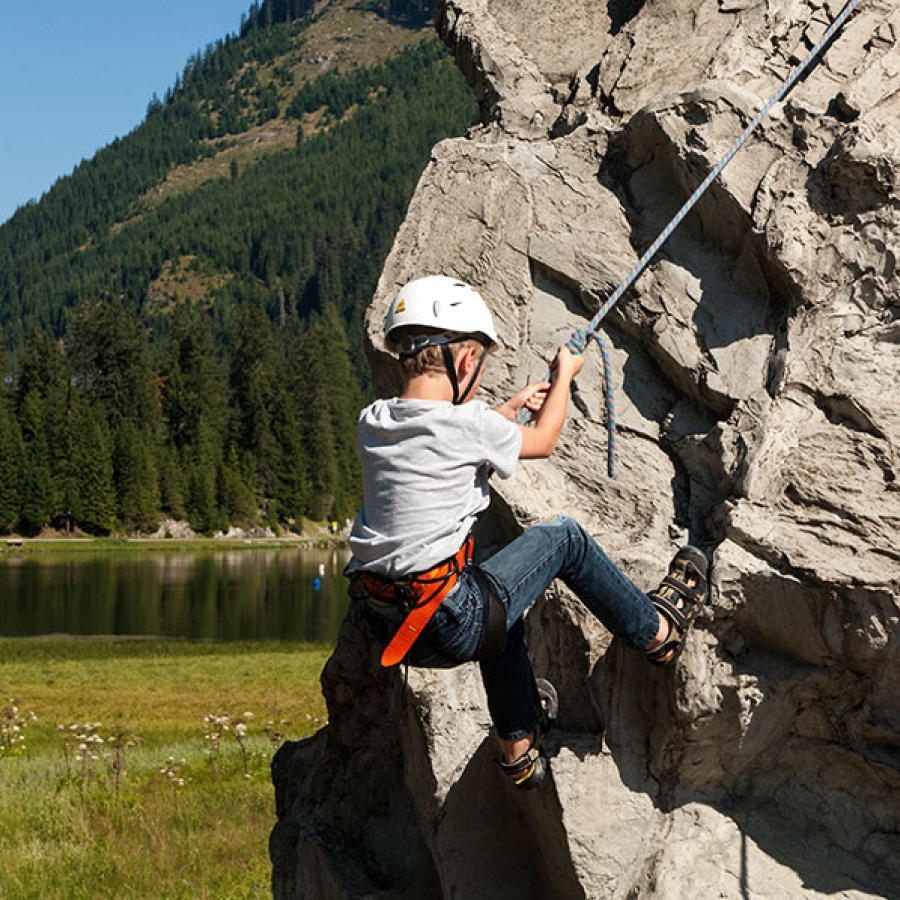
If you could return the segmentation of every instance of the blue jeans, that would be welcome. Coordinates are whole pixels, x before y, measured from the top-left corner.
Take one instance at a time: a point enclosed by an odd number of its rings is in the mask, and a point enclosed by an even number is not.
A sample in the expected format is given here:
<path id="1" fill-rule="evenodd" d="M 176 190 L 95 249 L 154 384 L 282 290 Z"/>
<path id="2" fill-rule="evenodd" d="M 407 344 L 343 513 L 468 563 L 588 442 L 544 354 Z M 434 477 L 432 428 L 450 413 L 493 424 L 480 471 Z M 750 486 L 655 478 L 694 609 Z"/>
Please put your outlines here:
<path id="1" fill-rule="evenodd" d="M 563 581 L 612 634 L 639 650 L 651 642 L 659 629 L 659 616 L 649 598 L 621 572 L 585 530 L 572 519 L 564 516 L 530 528 L 480 565 L 481 570 L 488 575 L 506 609 L 508 638 L 506 650 L 501 656 L 479 661 L 491 718 L 500 739 L 515 740 L 528 736 L 540 722 L 540 706 L 525 639 L 524 614 L 557 577 Z M 474 659 L 481 636 L 485 598 L 472 572 L 464 570 L 454 590 L 444 600 L 409 655 L 412 666 L 449 666 Z M 389 636 L 403 618 L 397 611 L 376 610 L 366 605 L 381 621 L 382 636 Z"/>

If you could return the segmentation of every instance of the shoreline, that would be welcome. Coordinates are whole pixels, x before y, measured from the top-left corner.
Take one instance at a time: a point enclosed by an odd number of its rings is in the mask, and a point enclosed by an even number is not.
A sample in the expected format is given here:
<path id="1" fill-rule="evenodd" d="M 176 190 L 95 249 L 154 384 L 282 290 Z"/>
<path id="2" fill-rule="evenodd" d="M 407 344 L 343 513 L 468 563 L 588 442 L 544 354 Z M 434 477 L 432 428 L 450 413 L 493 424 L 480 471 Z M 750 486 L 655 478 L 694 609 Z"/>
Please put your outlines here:
<path id="1" fill-rule="evenodd" d="M 287 549 L 338 551 L 348 549 L 347 539 L 341 535 L 318 534 L 314 535 L 267 536 L 179 537 L 125 537 L 53 536 L 21 537 L 13 535 L 0 538 L 0 558 L 46 552 L 159 551 L 182 552 L 189 551 Z"/>

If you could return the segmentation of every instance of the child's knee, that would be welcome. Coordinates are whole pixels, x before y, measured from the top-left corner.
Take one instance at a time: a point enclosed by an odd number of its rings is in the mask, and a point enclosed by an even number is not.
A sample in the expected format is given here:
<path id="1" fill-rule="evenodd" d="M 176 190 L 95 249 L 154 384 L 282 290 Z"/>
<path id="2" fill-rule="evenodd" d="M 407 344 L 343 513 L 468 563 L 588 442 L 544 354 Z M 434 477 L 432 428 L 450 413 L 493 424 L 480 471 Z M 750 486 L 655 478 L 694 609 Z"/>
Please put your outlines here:
<path id="1" fill-rule="evenodd" d="M 576 522 L 571 518 L 564 514 L 559 514 L 546 523 L 549 526 L 567 530 L 573 527 L 578 527 Z"/>
<path id="2" fill-rule="evenodd" d="M 566 515 L 562 514 L 557 516 L 548 523 L 554 529 L 564 533 L 571 539 L 572 537 L 579 538 L 585 534 L 584 530 L 577 521 Z"/>

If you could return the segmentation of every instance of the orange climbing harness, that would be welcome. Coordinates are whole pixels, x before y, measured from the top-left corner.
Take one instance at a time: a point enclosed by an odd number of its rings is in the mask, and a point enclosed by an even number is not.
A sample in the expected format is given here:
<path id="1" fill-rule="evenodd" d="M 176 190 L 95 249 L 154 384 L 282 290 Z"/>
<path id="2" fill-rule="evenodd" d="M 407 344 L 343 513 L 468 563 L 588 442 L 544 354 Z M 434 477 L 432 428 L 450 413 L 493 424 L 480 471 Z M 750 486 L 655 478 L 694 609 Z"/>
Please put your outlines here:
<path id="1" fill-rule="evenodd" d="M 381 663 L 386 667 L 396 665 L 402 661 L 434 615 L 441 603 L 456 585 L 460 574 L 472 561 L 474 542 L 470 535 L 455 555 L 426 571 L 397 581 L 367 572 L 358 573 L 370 601 L 377 605 L 398 607 L 406 613 L 404 620 L 382 654 Z"/>

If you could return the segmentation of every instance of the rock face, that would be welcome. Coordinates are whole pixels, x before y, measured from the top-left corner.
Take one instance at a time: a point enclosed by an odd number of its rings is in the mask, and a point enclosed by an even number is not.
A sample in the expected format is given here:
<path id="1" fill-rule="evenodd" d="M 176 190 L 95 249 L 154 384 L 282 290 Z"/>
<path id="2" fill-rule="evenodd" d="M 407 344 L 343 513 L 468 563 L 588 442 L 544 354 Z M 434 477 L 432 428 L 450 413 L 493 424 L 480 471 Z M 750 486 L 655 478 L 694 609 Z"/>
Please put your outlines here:
<path id="1" fill-rule="evenodd" d="M 589 348 L 560 448 L 550 461 L 523 464 L 512 480 L 495 484 L 494 525 L 507 532 L 562 511 L 581 521 L 640 585 L 654 586 L 674 548 L 687 537 L 712 554 L 713 602 L 674 670 L 655 670 L 609 637 L 561 586 L 537 603 L 528 619 L 535 668 L 559 687 L 562 719 L 550 742 L 552 777 L 530 795 L 510 791 L 498 770 L 476 666 L 440 673 L 382 671 L 352 611 L 323 678 L 331 724 L 309 742 L 285 746 L 274 762 L 279 821 L 271 840 L 276 898 L 698 898 L 900 897 L 900 289 L 897 274 L 900 226 L 900 8 L 887 0 L 863 0 L 820 62 L 773 111 L 605 321 L 618 407 L 619 480 L 607 478 L 601 356 Z M 839 11 L 841 0 L 448 0 L 438 3 L 438 28 L 480 98 L 484 124 L 466 138 L 437 145 L 389 258 L 370 311 L 371 359 L 379 391 L 395 387 L 378 332 L 390 296 L 407 279 L 429 273 L 453 274 L 477 286 L 493 308 L 504 345 L 486 379 L 486 394 L 498 401 L 543 374 L 556 346 L 585 324 Z"/>

